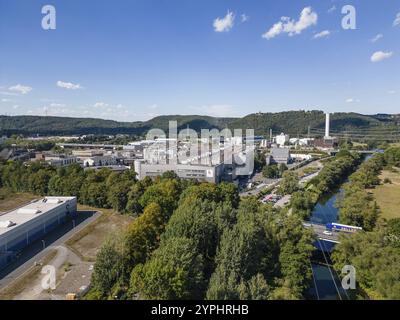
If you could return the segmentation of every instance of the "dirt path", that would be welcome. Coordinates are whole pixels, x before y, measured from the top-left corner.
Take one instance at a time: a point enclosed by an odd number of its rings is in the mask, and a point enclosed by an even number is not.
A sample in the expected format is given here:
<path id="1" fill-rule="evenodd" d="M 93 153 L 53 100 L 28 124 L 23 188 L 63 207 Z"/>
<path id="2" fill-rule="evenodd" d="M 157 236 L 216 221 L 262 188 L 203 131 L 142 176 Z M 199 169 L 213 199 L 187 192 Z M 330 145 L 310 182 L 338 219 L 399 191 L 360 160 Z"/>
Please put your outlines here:
<path id="1" fill-rule="evenodd" d="M 41 296 L 45 289 L 43 289 L 42 282 L 44 275 L 40 274 L 33 280 L 33 285 L 23 290 L 21 293 L 14 297 L 14 300 L 34 300 L 41 299 Z M 56 275 L 58 276 L 59 271 L 66 261 L 70 252 L 66 247 L 62 246 L 58 246 L 53 249 L 57 250 L 56 256 L 47 264 L 54 267 L 56 271 Z"/>

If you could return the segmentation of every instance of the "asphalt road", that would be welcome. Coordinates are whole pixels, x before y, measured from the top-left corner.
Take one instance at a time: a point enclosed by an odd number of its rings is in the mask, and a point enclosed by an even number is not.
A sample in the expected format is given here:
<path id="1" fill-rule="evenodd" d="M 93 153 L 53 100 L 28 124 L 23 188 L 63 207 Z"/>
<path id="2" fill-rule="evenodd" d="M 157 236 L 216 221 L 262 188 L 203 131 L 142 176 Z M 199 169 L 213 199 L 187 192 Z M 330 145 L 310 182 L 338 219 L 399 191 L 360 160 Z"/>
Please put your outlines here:
<path id="1" fill-rule="evenodd" d="M 330 235 L 326 234 L 324 234 L 324 231 L 326 231 L 326 226 L 324 225 L 309 223 L 305 222 L 307 223 L 303 223 L 303 226 L 307 228 L 313 228 L 314 231 L 317 236 L 320 240 L 322 240 L 338 243 L 340 242 L 338 240 L 339 232 L 336 232 L 332 231 Z"/>

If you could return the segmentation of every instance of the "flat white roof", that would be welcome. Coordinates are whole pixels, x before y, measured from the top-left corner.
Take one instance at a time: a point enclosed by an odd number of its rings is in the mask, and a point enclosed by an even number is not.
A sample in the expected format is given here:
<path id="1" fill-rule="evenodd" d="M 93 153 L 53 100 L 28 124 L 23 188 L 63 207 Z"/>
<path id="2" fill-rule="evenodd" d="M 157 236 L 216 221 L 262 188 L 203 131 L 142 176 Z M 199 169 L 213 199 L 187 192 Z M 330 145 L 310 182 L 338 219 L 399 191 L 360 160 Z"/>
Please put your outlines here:
<path id="1" fill-rule="evenodd" d="M 47 197 L 38 200 L 34 200 L 28 204 L 6 213 L 0 214 L 0 226 L 8 222 L 15 223 L 14 225 L 4 228 L 5 227 L 0 227 L 0 236 L 21 225 L 44 214 L 49 211 L 59 206 L 69 200 L 75 199 L 75 197 Z"/>

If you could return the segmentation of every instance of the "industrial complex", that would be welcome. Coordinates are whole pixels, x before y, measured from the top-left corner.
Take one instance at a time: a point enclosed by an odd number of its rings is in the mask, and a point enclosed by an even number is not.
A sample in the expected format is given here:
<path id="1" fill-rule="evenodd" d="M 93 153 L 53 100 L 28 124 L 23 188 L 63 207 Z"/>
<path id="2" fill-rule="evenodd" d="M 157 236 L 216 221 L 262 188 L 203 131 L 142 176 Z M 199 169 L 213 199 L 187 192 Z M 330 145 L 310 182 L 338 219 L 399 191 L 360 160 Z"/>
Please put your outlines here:
<path id="1" fill-rule="evenodd" d="M 209 136 L 203 138 L 193 137 L 188 129 L 183 129 L 177 137 L 171 138 L 156 136 L 151 139 L 130 142 L 123 145 L 72 143 L 70 141 L 56 144 L 63 151 L 56 153 L 49 151 L 36 151 L 27 156 L 26 162 L 39 161 L 55 167 L 61 167 L 73 164 L 79 165 L 86 170 L 107 168 L 116 172 L 134 169 L 138 179 L 159 176 L 168 171 L 173 171 L 179 177 L 185 179 L 194 179 L 214 183 L 219 183 L 223 181 L 238 183 L 240 176 L 250 176 L 254 173 L 252 168 L 247 168 L 245 164 L 252 163 L 252 158 L 256 152 L 263 154 L 267 165 L 282 164 L 286 165 L 301 161 L 308 160 L 310 152 L 317 150 L 327 151 L 332 150 L 337 146 L 338 139 L 330 134 L 330 114 L 326 112 L 325 127 L 325 136 L 318 138 L 312 138 L 309 133 L 307 137 L 290 137 L 289 134 L 283 132 L 274 136 L 271 128 L 269 137 L 256 136 L 242 137 Z M 305 152 L 303 155 L 299 150 Z M 14 159 L 9 157 L 4 159 Z"/>

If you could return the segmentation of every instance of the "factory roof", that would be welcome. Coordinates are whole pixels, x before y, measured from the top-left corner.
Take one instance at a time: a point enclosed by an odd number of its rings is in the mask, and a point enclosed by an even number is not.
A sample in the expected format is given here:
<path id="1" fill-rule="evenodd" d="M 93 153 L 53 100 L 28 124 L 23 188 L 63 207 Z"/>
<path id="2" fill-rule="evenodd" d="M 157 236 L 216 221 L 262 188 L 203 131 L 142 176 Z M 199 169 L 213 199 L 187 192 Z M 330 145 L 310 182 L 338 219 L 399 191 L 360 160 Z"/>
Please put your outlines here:
<path id="1" fill-rule="evenodd" d="M 28 204 L 24 206 L 18 208 L 12 211 L 0 214 L 0 236 L 19 226 L 44 214 L 57 207 L 61 204 L 66 202 L 66 201 L 74 199 L 76 197 L 45 197 L 44 199 L 34 200 Z"/>
<path id="2" fill-rule="evenodd" d="M 271 153 L 272 157 L 277 158 L 289 158 L 290 156 L 290 150 L 287 148 L 272 148 Z"/>

